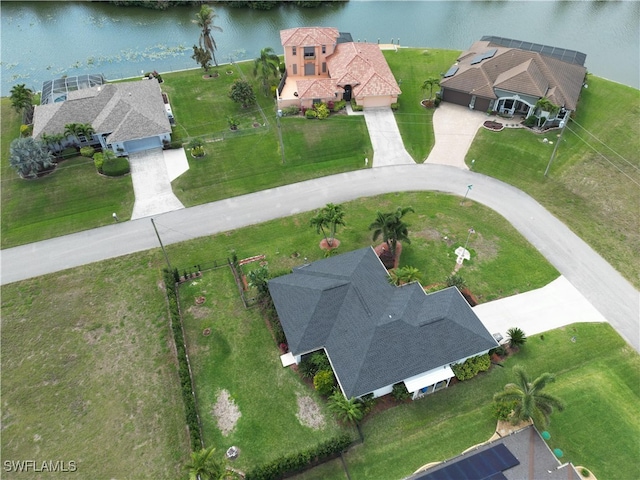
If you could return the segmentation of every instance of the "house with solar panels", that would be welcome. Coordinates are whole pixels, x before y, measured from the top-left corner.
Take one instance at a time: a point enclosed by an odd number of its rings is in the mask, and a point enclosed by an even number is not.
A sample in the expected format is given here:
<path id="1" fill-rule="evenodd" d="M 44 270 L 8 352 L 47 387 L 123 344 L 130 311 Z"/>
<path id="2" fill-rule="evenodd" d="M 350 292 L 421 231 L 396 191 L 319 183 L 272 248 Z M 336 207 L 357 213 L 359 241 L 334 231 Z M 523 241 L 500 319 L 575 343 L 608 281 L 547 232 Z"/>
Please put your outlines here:
<path id="1" fill-rule="evenodd" d="M 452 287 L 427 295 L 418 281 L 397 287 L 389 282 L 389 274 L 373 249 L 368 247 L 299 266 L 290 274 L 271 279 L 268 286 L 288 343 L 289 352 L 281 357 L 283 366 L 298 364 L 305 355 L 324 350 L 327 355 L 342 393 L 348 398 L 360 398 L 370 394 L 375 398 L 391 393 L 394 385 L 403 382 L 414 399 L 447 387 L 454 376 L 451 366 L 472 357 L 484 354 L 498 345 L 457 288 Z"/>
<path id="2" fill-rule="evenodd" d="M 473 110 L 492 111 L 502 115 L 528 117 L 532 115 L 547 117 L 546 127 L 558 126 L 576 108 L 586 74 L 585 62 L 586 55 L 580 52 L 533 43 L 493 36 L 485 36 L 458 57 L 457 61 L 444 75 L 440 82 L 442 100 L 448 102 L 466 106 Z M 536 111 L 536 103 L 544 97 L 559 108 L 555 112 Z"/>

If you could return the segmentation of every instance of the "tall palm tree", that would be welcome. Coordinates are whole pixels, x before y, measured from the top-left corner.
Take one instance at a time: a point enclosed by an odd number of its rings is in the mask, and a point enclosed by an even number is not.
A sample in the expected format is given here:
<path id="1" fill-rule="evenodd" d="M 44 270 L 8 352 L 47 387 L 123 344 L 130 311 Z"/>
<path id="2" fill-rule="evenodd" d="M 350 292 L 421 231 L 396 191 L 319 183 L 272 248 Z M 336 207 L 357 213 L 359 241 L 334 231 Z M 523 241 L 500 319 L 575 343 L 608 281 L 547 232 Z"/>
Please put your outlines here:
<path id="1" fill-rule="evenodd" d="M 70 123 L 65 125 L 64 135 L 68 137 L 71 136 L 75 138 L 78 144 L 88 143 L 88 140 L 95 131 L 91 124 L 77 123 Z M 80 139 L 84 137 L 84 140 Z"/>
<path id="2" fill-rule="evenodd" d="M 327 220 L 322 212 L 318 212 L 315 216 L 311 218 L 310 222 L 310 226 L 316 228 L 317 233 L 322 233 L 328 245 L 329 241 L 324 227 L 328 227 Z"/>
<path id="3" fill-rule="evenodd" d="M 218 16 L 213 9 L 206 5 L 202 5 L 200 10 L 196 15 L 196 19 L 191 21 L 198 26 L 201 30 L 199 41 L 199 46 L 210 53 L 216 67 L 219 66 L 218 65 L 215 55 L 215 51 L 217 47 L 215 40 L 212 35 L 212 31 L 223 32 L 222 28 L 214 25 L 214 21 Z"/>
<path id="4" fill-rule="evenodd" d="M 552 395 L 542 391 L 548 383 L 555 382 L 555 376 L 546 372 L 531 382 L 523 367 L 517 365 L 513 369 L 516 379 L 516 383 L 510 383 L 505 386 L 503 391 L 494 395 L 494 401 L 499 402 L 515 402 L 514 410 L 512 419 L 514 423 L 531 419 L 538 428 L 546 428 L 549 423 L 549 418 L 554 409 L 560 411 L 564 411 L 564 404 L 562 400 Z"/>
<path id="5" fill-rule="evenodd" d="M 401 220 L 407 213 L 414 212 L 414 208 L 410 207 L 398 207 L 395 212 L 383 213 L 377 212 L 376 220 L 369 226 L 369 230 L 373 230 L 373 241 L 376 241 L 382 234 L 382 238 L 389 248 L 392 258 L 395 259 L 396 255 L 396 249 L 398 241 L 403 241 L 410 244 L 411 242 L 408 236 L 408 225 Z"/>
<path id="6" fill-rule="evenodd" d="M 333 243 L 338 226 L 345 226 L 344 217 L 345 213 L 342 206 L 330 203 L 323 207 L 318 214 L 310 220 L 310 226 L 315 226 L 318 233 L 322 232 L 329 246 L 333 246 Z M 329 235 L 326 235 L 325 228 L 329 228 Z"/>
<path id="7" fill-rule="evenodd" d="M 279 59 L 272 47 L 266 47 L 261 50 L 259 57 L 255 59 L 253 72 L 256 77 L 260 80 L 264 95 L 268 95 L 271 77 L 277 78 L 279 73 Z"/>
<path id="8" fill-rule="evenodd" d="M 189 470 L 189 480 L 219 480 L 225 477 L 225 469 L 221 462 L 215 459 L 213 456 L 216 447 L 212 446 L 206 449 L 202 449 L 198 452 L 191 452 L 191 462 L 185 465 L 185 469 Z"/>

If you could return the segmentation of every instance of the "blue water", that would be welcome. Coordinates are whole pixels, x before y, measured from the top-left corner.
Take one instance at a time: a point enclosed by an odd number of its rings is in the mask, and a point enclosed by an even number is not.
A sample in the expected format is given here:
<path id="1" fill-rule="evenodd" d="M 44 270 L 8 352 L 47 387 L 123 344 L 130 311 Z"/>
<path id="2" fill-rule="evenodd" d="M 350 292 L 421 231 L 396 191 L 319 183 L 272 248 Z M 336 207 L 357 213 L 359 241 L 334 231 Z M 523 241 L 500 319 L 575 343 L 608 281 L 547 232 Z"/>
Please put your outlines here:
<path id="1" fill-rule="evenodd" d="M 387 1 L 351 1 L 345 4 L 313 9 L 301 9 L 289 4 L 268 12 L 213 6 L 220 17 L 215 21 L 224 31 L 215 35 L 218 46 L 217 58 L 221 62 L 256 58 L 261 48 L 268 46 L 281 53 L 279 30 L 299 26 L 332 26 L 351 33 L 355 40 L 386 43 L 397 42 L 407 46 L 441 48 L 464 50 L 483 35 L 497 35 L 581 51 L 587 54 L 586 66 L 591 73 L 640 89 L 640 2 L 563 2 L 479 1 L 475 2 Z M 191 21 L 198 7 L 179 7 L 164 11 L 115 6 L 96 2 L 2 2 L 0 6 L 1 95 L 7 95 L 10 88 L 17 83 L 25 83 L 34 90 L 40 90 L 43 81 L 62 76 L 101 72 L 109 79 L 137 76 L 143 71 L 156 70 L 163 72 L 197 67 L 191 57 L 193 44 L 198 42 L 199 30 Z"/>

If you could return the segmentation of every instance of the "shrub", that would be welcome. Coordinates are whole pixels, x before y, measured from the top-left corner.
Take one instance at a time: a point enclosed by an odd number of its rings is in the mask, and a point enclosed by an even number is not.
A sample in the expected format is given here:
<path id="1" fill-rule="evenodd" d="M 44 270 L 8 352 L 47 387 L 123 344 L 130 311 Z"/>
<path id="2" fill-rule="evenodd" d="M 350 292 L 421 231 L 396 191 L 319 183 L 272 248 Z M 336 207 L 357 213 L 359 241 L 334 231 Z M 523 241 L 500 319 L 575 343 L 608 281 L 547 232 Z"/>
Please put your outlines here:
<path id="1" fill-rule="evenodd" d="M 326 105 L 327 105 L 327 108 L 331 111 L 333 111 L 335 106 L 335 102 L 331 101 L 328 101 Z"/>
<path id="2" fill-rule="evenodd" d="M 363 107 L 362 106 L 357 104 L 353 98 L 351 101 L 351 106 L 353 111 L 358 112 L 363 111 Z"/>
<path id="3" fill-rule="evenodd" d="M 126 157 L 115 157 L 106 159 L 105 158 L 102 166 L 102 170 L 105 175 L 110 176 L 121 176 L 129 173 L 130 169 L 129 163 Z"/>
<path id="4" fill-rule="evenodd" d="M 515 407 L 517 402 L 513 401 L 509 402 L 504 401 L 500 402 L 494 402 L 492 408 L 493 416 L 498 420 L 504 421 L 508 420 L 511 413 Z"/>
<path id="5" fill-rule="evenodd" d="M 190 140 L 187 146 L 191 149 L 198 147 L 202 147 L 204 144 L 203 140 L 200 138 L 194 138 Z"/>
<path id="6" fill-rule="evenodd" d="M 328 118 L 328 117 L 330 113 L 329 109 L 327 105 L 323 103 L 319 103 L 315 105 L 315 111 L 317 115 L 317 118 L 321 120 L 324 119 Z"/>
<path id="7" fill-rule="evenodd" d="M 307 109 L 305 112 L 305 117 L 308 119 L 314 119 L 318 116 L 316 111 L 312 109 Z"/>
<path id="8" fill-rule="evenodd" d="M 27 137 L 31 136 L 33 129 L 33 125 L 24 125 L 24 124 L 20 126 L 20 135 L 23 137 Z"/>
<path id="9" fill-rule="evenodd" d="M 411 397 L 411 393 L 408 391 L 404 382 L 399 382 L 394 385 L 392 390 L 392 394 L 393 398 L 397 401 L 403 401 Z"/>
<path id="10" fill-rule="evenodd" d="M 203 146 L 196 146 L 191 149 L 191 153 L 194 157 L 199 158 L 204 156 L 205 155 L 205 151 Z"/>
<path id="11" fill-rule="evenodd" d="M 346 105 L 346 101 L 344 100 L 340 100 L 332 103 L 334 103 L 334 105 L 332 109 L 333 112 L 338 112 L 343 109 L 344 109 Z"/>
<path id="12" fill-rule="evenodd" d="M 487 354 L 478 356 L 467 359 L 464 363 L 452 365 L 452 369 L 457 379 L 463 381 L 472 378 L 478 374 L 479 372 L 488 370 L 491 364 L 489 355 Z"/>
<path id="13" fill-rule="evenodd" d="M 442 101 L 443 100 L 439 97 L 436 97 L 434 101 L 434 105 L 436 108 L 439 107 L 439 106 Z"/>
<path id="14" fill-rule="evenodd" d="M 335 384 L 335 378 L 333 372 L 329 370 L 320 370 L 314 377 L 313 381 L 315 389 L 322 395 L 327 396 L 331 394 L 334 388 Z"/>
<path id="15" fill-rule="evenodd" d="M 317 372 L 325 370 L 327 371 L 331 371 L 331 366 L 329 360 L 324 351 L 319 351 L 311 354 L 310 357 L 310 361 L 315 367 Z"/>
<path id="16" fill-rule="evenodd" d="M 390 104 L 390 108 L 394 111 L 397 111 L 399 107 L 399 103 L 397 102 Z"/>
<path id="17" fill-rule="evenodd" d="M 581 472 L 580 472 L 583 477 L 585 477 L 585 478 L 590 476 L 590 472 L 589 470 L 585 468 L 581 468 Z"/>
<path id="18" fill-rule="evenodd" d="M 514 349 L 523 346 L 526 342 L 527 339 L 525 334 L 519 327 L 513 327 L 507 330 L 507 334 L 509 339 L 509 346 Z"/>
<path id="19" fill-rule="evenodd" d="M 300 113 L 300 108 L 295 105 L 291 105 L 293 106 L 286 107 L 282 109 L 282 112 L 284 116 L 293 116 L 298 115 L 299 111 Z"/>
<path id="20" fill-rule="evenodd" d="M 169 142 L 168 145 L 168 149 L 182 149 L 183 147 L 183 145 L 182 141 L 178 140 L 177 140 Z"/>
<path id="21" fill-rule="evenodd" d="M 524 122 L 524 125 L 528 127 L 532 127 L 537 124 L 538 118 L 534 115 L 530 115 L 532 116 L 527 117 Z"/>
<path id="22" fill-rule="evenodd" d="M 80 148 L 80 152 L 81 156 L 88 158 L 92 158 L 95 153 L 95 149 L 93 147 L 89 146 L 85 146 Z"/>
<path id="23" fill-rule="evenodd" d="M 98 171 L 102 173 L 103 169 L 104 157 L 102 153 L 95 153 L 93 157 L 94 165 Z"/>

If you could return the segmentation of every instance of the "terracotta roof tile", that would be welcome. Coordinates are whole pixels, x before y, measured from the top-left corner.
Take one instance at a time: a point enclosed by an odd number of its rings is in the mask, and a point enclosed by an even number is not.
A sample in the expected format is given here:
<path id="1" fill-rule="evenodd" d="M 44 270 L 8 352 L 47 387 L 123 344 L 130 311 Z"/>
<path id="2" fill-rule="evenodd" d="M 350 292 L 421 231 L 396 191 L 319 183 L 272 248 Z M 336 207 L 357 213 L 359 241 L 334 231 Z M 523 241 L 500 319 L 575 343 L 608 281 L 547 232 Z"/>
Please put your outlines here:
<path id="1" fill-rule="evenodd" d="M 340 34 L 337 29 L 328 27 L 299 27 L 280 31 L 281 44 L 284 46 L 294 46 L 299 47 L 304 46 L 331 45 L 335 44 Z"/>

